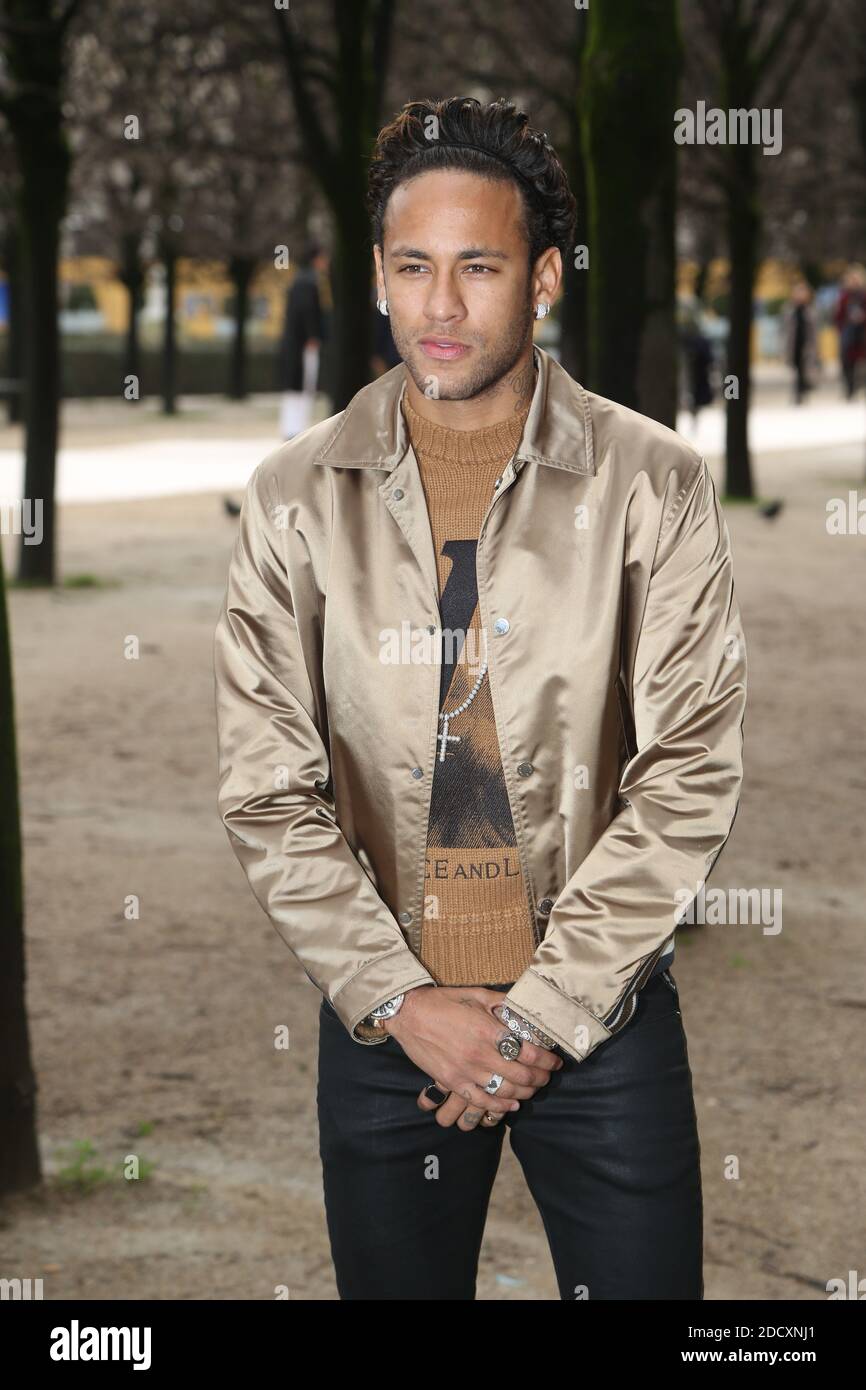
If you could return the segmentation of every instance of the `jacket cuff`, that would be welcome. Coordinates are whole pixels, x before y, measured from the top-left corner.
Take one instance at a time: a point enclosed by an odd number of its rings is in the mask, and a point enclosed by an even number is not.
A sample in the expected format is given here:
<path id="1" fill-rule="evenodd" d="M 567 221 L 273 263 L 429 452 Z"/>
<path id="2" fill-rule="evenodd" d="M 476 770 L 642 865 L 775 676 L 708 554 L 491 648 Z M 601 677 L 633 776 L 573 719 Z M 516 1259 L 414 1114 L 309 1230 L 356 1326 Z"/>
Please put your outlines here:
<path id="1" fill-rule="evenodd" d="M 570 999 L 555 986 L 529 967 L 511 987 L 505 996 L 505 1002 L 513 1006 L 516 1012 L 534 1023 L 553 1039 L 568 1055 L 578 1061 L 583 1061 L 598 1046 L 612 1036 L 612 1032 L 594 1015 L 583 1006 Z"/>
<path id="2" fill-rule="evenodd" d="M 437 985 L 435 981 L 406 945 L 371 960 L 339 989 L 330 1002 L 354 1041 L 371 1047 L 387 1041 L 390 1035 L 385 1031 L 374 1036 L 363 1036 L 354 1030 L 374 1008 L 395 996 L 421 985 Z"/>

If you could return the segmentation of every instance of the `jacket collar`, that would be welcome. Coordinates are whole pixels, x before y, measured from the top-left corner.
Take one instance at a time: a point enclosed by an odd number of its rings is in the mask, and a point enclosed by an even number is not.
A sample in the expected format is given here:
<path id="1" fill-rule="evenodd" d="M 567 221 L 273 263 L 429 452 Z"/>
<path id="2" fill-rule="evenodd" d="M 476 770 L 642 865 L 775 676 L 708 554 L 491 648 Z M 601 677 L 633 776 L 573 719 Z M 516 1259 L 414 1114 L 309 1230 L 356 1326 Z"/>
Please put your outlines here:
<path id="1" fill-rule="evenodd" d="M 587 391 L 549 354 L 534 343 L 533 347 L 538 373 L 534 393 L 514 461 L 536 462 L 580 473 L 595 474 L 592 422 Z M 339 418 L 339 424 L 313 459 L 313 463 L 326 463 L 340 467 L 376 467 L 392 471 L 404 456 L 411 442 L 401 406 L 407 378 L 403 362 L 357 392 Z"/>

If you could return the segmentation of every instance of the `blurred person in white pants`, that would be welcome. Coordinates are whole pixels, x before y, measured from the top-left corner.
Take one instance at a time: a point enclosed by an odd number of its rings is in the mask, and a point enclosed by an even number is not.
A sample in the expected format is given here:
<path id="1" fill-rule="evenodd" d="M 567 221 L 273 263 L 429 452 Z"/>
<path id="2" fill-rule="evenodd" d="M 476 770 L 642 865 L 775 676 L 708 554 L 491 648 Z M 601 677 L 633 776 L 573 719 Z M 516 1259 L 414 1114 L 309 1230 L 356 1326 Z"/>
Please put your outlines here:
<path id="1" fill-rule="evenodd" d="M 327 271 L 329 260 L 326 250 L 313 242 L 307 247 L 286 298 L 286 314 L 280 353 L 280 384 L 282 388 L 279 425 L 282 440 L 288 440 L 306 429 L 311 422 L 316 393 L 318 389 L 320 350 L 324 332 L 324 318 L 317 276 Z"/>

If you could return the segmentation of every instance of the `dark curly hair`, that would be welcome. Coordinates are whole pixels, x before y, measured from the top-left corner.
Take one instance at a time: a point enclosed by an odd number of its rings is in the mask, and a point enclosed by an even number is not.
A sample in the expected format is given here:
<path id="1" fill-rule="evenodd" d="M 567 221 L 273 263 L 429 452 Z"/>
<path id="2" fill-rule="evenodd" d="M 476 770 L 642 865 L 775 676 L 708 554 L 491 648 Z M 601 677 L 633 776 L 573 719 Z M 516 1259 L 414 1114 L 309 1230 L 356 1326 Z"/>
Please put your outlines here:
<path id="1" fill-rule="evenodd" d="M 382 247 L 384 217 L 389 198 L 396 186 L 430 170 L 452 168 L 469 171 L 491 179 L 512 180 L 521 191 L 530 267 L 544 250 L 555 245 L 565 259 L 575 235 L 576 205 L 564 169 L 546 135 L 532 129 L 527 115 L 503 97 L 484 106 L 473 97 L 451 97 L 438 101 L 427 99 L 409 102 L 379 133 L 369 166 L 367 208 L 371 219 L 373 244 Z"/>

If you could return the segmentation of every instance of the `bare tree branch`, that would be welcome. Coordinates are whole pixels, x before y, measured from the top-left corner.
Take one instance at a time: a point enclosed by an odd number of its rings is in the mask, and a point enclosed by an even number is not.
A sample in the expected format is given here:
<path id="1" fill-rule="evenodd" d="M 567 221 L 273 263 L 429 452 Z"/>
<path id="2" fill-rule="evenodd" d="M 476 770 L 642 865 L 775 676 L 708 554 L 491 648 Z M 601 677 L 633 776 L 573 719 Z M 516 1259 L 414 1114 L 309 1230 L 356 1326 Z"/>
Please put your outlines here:
<path id="1" fill-rule="evenodd" d="M 323 128 L 308 88 L 305 64 L 305 47 L 298 42 L 293 29 L 293 20 L 286 11 L 274 9 L 273 14 L 285 68 L 303 137 L 307 157 L 317 163 L 319 176 L 324 186 L 330 188 L 335 196 L 338 192 L 336 174 L 336 154 Z"/>
<path id="2" fill-rule="evenodd" d="M 785 10 L 764 44 L 756 47 L 753 61 L 757 82 L 762 78 L 783 50 L 791 31 L 803 9 L 803 0 L 788 0 Z"/>
<path id="3" fill-rule="evenodd" d="M 62 33 L 79 13 L 83 10 L 86 0 L 67 0 L 67 4 L 59 16 L 57 22 L 59 28 Z"/>
<path id="4" fill-rule="evenodd" d="M 825 0 L 817 0 L 817 3 L 804 13 L 802 26 L 799 38 L 794 41 L 784 63 L 780 65 L 779 74 L 766 103 L 774 108 L 780 104 L 793 78 L 799 70 L 810 48 L 814 45 L 817 31 L 822 25 L 826 13 Z"/>
<path id="5" fill-rule="evenodd" d="M 372 111 L 377 120 L 383 108 L 385 82 L 389 71 L 394 28 L 395 5 L 394 0 L 379 0 L 374 18 L 371 49 L 373 81 L 371 99 Z"/>

